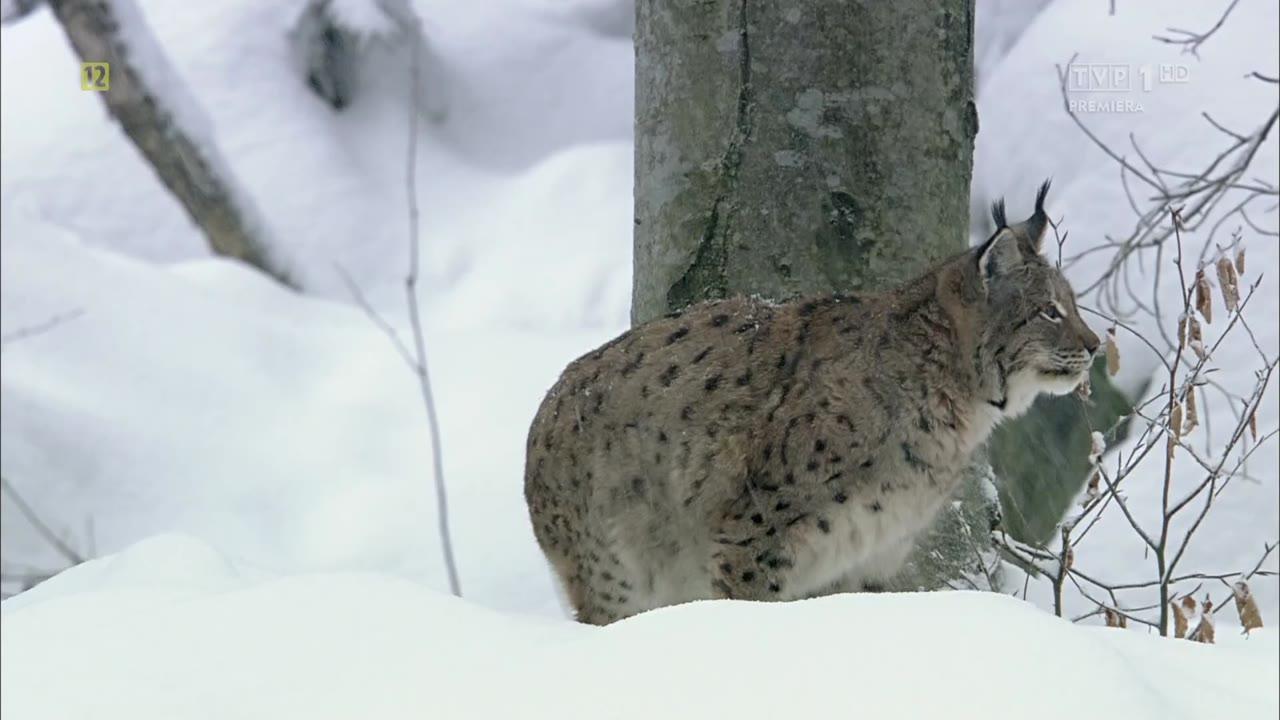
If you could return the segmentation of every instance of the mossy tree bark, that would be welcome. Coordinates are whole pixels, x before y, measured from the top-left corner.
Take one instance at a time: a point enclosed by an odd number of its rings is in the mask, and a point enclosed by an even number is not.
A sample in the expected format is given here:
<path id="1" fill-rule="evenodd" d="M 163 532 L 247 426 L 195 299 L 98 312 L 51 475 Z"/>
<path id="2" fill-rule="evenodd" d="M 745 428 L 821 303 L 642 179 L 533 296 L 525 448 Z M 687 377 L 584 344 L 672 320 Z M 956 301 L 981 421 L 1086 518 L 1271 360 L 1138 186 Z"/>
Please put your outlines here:
<path id="1" fill-rule="evenodd" d="M 636 19 L 636 148 L 633 322 L 640 323 L 690 303 L 741 293 L 780 299 L 818 292 L 881 288 L 899 283 L 966 246 L 973 143 L 978 124 L 973 95 L 973 4 L 971 0 L 908 0 L 890 3 L 854 3 L 830 0 L 778 3 L 743 0 L 676 2 L 638 0 Z M 925 551 L 938 549 L 954 562 L 917 564 L 909 584 L 937 588 L 968 567 L 976 543 L 984 540 L 990 495 L 970 488 L 963 495 L 962 512 L 942 521 Z"/>

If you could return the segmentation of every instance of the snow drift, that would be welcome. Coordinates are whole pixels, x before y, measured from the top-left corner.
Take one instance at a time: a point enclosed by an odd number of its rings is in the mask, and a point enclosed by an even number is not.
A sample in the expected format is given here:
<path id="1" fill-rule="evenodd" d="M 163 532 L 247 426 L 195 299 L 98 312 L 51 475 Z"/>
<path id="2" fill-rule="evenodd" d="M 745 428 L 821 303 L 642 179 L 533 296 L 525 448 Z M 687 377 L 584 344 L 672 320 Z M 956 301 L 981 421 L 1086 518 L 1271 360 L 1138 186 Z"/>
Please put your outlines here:
<path id="1" fill-rule="evenodd" d="M 1208 646 L 1107 629 L 1076 627 L 1017 600 L 988 593 L 844 595 L 797 603 L 701 602 L 654 611 L 602 628 L 495 613 L 399 578 L 367 574 L 331 574 L 249 579 L 210 548 L 187 537 L 162 537 L 69 571 L 4 607 L 2 714 L 31 720 L 51 719 L 342 718 L 770 718 L 832 717 L 1078 720 L 1082 717 L 1170 720 L 1185 718 L 1275 718 L 1278 634 L 1271 629 L 1226 645 Z"/>

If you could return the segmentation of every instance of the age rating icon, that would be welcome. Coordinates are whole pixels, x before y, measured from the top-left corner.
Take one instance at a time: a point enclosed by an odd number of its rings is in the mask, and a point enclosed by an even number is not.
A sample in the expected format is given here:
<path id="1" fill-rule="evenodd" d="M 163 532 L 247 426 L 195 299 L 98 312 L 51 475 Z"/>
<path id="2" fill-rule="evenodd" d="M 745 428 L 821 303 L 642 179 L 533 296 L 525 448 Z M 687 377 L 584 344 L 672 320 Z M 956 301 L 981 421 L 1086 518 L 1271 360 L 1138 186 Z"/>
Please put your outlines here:
<path id="1" fill-rule="evenodd" d="M 103 62 L 83 62 L 81 66 L 80 76 L 81 82 L 81 89 L 85 91 L 94 91 L 101 92 L 109 90 L 110 84 L 110 74 L 109 63 Z"/>

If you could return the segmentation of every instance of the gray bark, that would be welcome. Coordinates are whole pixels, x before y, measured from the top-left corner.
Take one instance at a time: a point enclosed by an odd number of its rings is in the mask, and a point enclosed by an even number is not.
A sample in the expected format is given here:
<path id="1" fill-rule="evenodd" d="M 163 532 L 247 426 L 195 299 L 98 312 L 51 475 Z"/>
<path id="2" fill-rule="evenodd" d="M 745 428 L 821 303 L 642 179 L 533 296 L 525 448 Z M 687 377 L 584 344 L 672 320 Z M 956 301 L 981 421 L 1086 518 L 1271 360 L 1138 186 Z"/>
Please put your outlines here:
<path id="1" fill-rule="evenodd" d="M 211 137 L 201 137 L 200 129 L 183 124 L 200 110 L 165 94 L 182 91 L 181 86 L 153 87 L 148 78 L 160 77 L 176 84 L 178 78 L 130 0 L 48 0 L 51 7 L 79 58 L 86 62 L 108 62 L 110 67 L 110 89 L 99 93 L 108 110 L 205 236 L 214 254 L 236 258 L 291 286 L 287 273 L 270 259 L 264 238 L 265 230 L 257 212 L 222 162 Z"/>
<path id="2" fill-rule="evenodd" d="M 741 292 L 779 298 L 814 292 L 882 287 L 909 278 L 935 260 L 966 247 L 968 192 L 977 113 L 973 102 L 972 3 L 965 0 L 856 3 L 833 0 L 781 3 L 717 0 L 713 2 L 657 2 L 637 2 L 635 268 L 632 319 L 638 323 L 692 302 Z"/>
<path id="3" fill-rule="evenodd" d="M 739 293 L 779 299 L 820 292 L 886 288 L 918 274 L 935 261 L 966 248 L 973 144 L 978 125 L 973 96 L 973 8 L 971 0 L 912 0 L 878 3 L 813 0 L 783 3 L 723 0 L 664 2 L 638 0 L 636 18 L 636 128 L 633 323 L 639 323 L 695 302 Z M 959 575 L 972 575 L 975 544 L 985 542 L 991 503 L 979 486 L 985 470 L 977 466 L 958 513 L 946 512 L 903 580 L 909 586 L 940 587 Z"/>

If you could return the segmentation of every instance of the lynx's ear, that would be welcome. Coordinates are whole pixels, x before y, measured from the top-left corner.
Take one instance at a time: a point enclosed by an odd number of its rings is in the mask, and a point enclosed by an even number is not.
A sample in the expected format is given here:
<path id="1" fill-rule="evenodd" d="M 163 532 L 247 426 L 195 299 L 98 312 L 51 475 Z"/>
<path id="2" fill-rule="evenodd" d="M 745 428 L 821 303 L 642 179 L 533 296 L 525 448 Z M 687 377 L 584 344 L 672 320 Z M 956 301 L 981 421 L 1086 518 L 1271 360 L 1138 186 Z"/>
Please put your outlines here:
<path id="1" fill-rule="evenodd" d="M 1004 200 L 1000 199 L 992 205 L 992 217 L 996 226 L 995 232 L 979 249 L 976 256 L 976 269 L 984 288 L 988 286 L 990 280 L 1009 272 L 1040 253 L 1049 223 L 1044 204 L 1051 182 L 1047 180 L 1040 187 L 1036 195 L 1034 213 L 1027 220 L 1012 226 L 1008 225 Z"/>
<path id="2" fill-rule="evenodd" d="M 1010 272 L 1024 262 L 1023 251 L 1014 230 L 1008 227 L 1003 227 L 995 232 L 978 250 L 976 256 L 976 271 L 984 289 L 990 286 L 991 281 Z"/>

